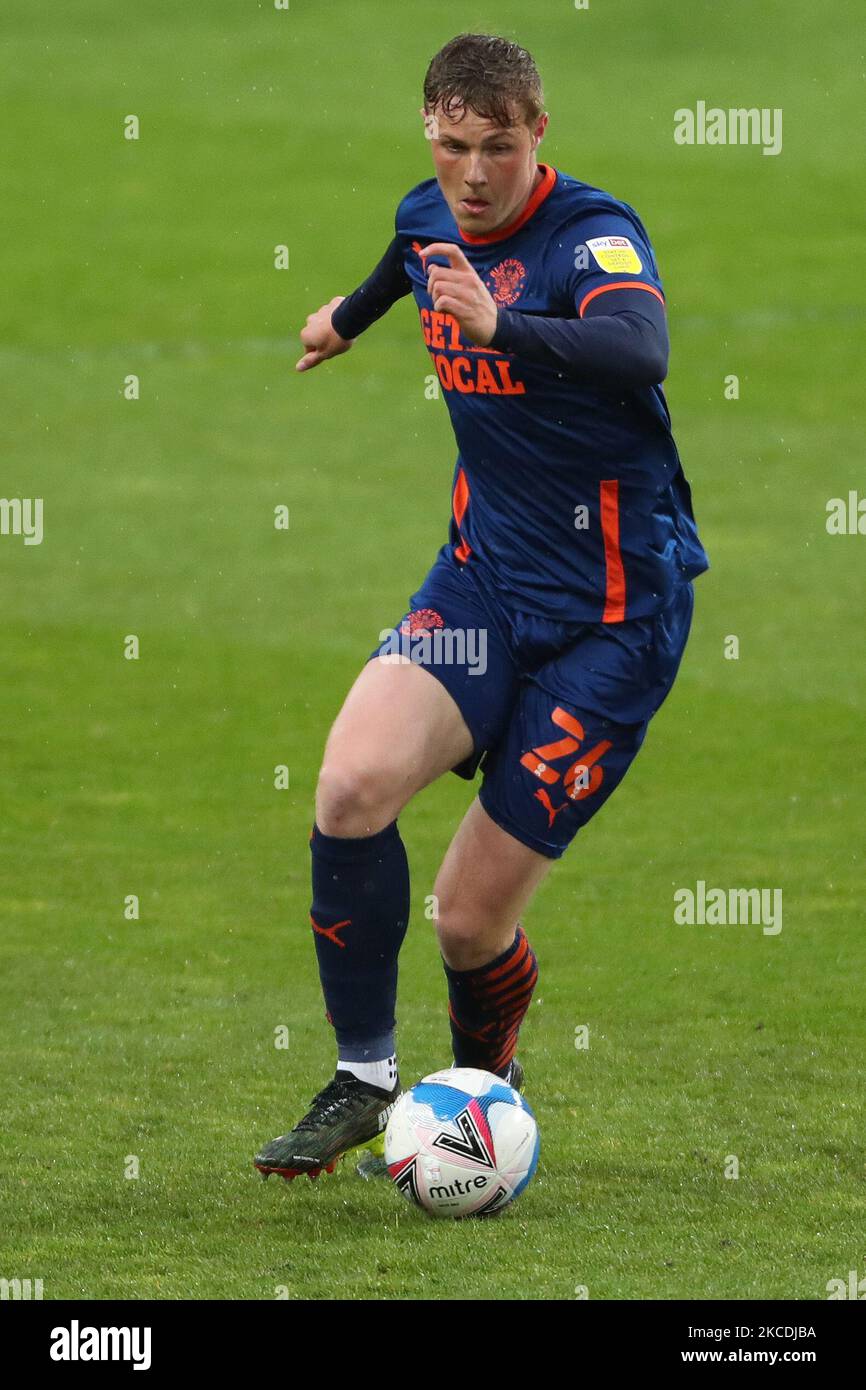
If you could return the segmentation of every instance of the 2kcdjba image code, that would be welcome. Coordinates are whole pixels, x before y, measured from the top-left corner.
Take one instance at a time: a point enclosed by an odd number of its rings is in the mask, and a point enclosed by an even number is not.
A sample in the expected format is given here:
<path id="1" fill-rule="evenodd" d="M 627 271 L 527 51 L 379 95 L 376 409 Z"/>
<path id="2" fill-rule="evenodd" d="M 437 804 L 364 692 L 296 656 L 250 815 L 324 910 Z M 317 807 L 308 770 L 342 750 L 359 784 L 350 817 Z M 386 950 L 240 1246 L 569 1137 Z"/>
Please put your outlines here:
<path id="1" fill-rule="evenodd" d="M 771 1346 L 738 1346 L 707 1348 L 693 1348 L 680 1352 L 682 1362 L 723 1363 L 761 1363 L 773 1365 L 785 1362 L 817 1362 L 817 1351 L 813 1348 L 785 1350 Z M 754 1339 L 758 1342 L 773 1340 L 797 1341 L 816 1338 L 815 1328 L 811 1326 L 759 1326 L 755 1328 L 743 1327 L 707 1329 L 689 1327 L 689 1339 L 722 1341 L 732 1337 L 738 1342 Z"/>

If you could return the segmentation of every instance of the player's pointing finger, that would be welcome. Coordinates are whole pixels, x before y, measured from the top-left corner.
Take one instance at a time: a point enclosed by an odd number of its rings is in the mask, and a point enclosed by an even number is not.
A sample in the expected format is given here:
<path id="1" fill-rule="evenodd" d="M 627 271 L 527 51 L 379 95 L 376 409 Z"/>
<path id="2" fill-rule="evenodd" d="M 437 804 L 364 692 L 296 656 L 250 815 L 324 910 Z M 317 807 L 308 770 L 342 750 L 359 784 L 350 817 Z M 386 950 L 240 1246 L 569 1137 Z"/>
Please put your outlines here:
<path id="1" fill-rule="evenodd" d="M 461 268 L 468 269 L 472 268 L 461 248 L 457 244 L 441 242 L 428 244 L 422 251 L 425 258 L 431 255 L 441 255 L 447 257 L 452 268 Z"/>

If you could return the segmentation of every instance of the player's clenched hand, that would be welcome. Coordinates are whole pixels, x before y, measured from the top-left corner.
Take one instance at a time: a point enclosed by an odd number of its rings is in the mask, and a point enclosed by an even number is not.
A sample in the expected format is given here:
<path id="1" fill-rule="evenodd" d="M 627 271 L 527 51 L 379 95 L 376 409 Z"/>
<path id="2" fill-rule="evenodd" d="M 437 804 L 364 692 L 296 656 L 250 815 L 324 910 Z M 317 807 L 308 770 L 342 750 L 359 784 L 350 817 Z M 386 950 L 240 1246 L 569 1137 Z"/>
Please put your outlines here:
<path id="1" fill-rule="evenodd" d="M 306 323 L 300 334 L 301 342 L 306 351 L 304 355 L 296 364 L 296 371 L 304 371 L 348 350 L 354 340 L 344 340 L 333 328 L 331 320 L 332 313 L 345 297 L 336 296 L 314 313 L 307 316 Z"/>
<path id="2" fill-rule="evenodd" d="M 448 258 L 448 267 L 433 265 L 428 268 L 428 290 L 436 310 L 452 314 L 459 324 L 463 336 L 476 345 L 487 346 L 495 333 L 497 322 L 497 307 L 490 293 L 467 259 L 460 247 L 454 243 L 431 243 L 423 249 L 423 256 L 440 255 Z"/>

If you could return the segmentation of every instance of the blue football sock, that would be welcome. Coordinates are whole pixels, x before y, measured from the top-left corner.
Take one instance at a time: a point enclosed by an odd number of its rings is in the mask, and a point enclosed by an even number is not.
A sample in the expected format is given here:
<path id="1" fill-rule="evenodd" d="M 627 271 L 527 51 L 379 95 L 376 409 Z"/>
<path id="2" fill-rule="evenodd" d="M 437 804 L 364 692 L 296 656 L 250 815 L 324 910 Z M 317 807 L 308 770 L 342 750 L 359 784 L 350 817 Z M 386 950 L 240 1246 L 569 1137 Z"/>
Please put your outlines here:
<path id="1" fill-rule="evenodd" d="M 515 1052 L 520 1026 L 527 1011 L 538 976 L 537 960 L 529 944 L 522 927 L 518 925 L 513 943 L 499 956 L 484 966 L 465 971 L 454 970 L 443 960 L 449 990 L 449 1012 L 454 1060 L 457 1067 L 478 1068 L 506 1077 Z"/>
<path id="2" fill-rule="evenodd" d="M 396 821 L 370 837 L 342 838 L 325 835 L 314 825 L 311 838 L 313 895 L 311 921 L 328 1018 L 335 1030 L 340 1059 L 358 1063 L 374 1062 L 394 1056 L 394 1041 L 398 954 L 408 926 L 410 897 L 408 860 Z"/>

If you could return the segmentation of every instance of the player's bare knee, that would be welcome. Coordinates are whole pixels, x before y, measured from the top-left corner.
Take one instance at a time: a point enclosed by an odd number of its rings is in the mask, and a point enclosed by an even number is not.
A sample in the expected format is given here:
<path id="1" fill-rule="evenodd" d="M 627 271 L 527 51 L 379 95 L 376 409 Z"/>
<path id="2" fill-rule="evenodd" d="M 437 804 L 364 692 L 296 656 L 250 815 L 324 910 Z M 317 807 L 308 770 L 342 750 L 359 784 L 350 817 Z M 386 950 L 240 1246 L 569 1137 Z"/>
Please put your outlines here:
<path id="1" fill-rule="evenodd" d="M 455 969 L 469 969 L 489 959 L 488 937 L 491 924 L 485 915 L 467 912 L 456 903 L 451 903 L 446 899 L 439 903 L 435 923 L 440 949 L 447 962 Z"/>
<path id="2" fill-rule="evenodd" d="M 376 833 L 392 821 L 400 808 L 391 777 L 386 770 L 371 764 L 327 758 L 320 771 L 316 795 L 316 823 L 324 834 L 343 837 L 358 837 Z"/>

